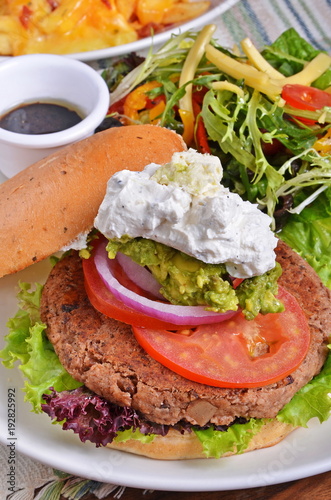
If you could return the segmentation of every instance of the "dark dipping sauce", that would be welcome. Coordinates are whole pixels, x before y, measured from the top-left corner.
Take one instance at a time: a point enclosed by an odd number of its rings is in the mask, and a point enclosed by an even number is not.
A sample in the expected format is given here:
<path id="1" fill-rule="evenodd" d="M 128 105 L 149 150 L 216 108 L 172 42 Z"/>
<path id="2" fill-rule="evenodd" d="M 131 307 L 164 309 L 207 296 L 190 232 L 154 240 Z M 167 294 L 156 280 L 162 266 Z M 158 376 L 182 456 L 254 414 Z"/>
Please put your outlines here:
<path id="1" fill-rule="evenodd" d="M 34 135 L 55 133 L 69 128 L 77 124 L 82 121 L 82 117 L 75 111 L 70 109 L 64 105 L 52 103 L 36 102 L 19 106 L 5 114 L 0 119 L 0 127 L 9 131 L 21 134 L 29 134 Z"/>

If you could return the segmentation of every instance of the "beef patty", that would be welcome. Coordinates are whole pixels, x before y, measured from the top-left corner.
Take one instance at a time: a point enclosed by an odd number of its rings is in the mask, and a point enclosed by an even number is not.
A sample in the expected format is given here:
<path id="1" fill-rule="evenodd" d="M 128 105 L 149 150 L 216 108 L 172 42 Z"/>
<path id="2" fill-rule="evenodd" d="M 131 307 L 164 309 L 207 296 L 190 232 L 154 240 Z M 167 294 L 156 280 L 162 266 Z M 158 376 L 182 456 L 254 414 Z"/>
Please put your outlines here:
<path id="1" fill-rule="evenodd" d="M 75 252 L 61 260 L 53 269 L 43 290 L 41 308 L 41 318 L 47 325 L 47 333 L 63 365 L 72 376 L 103 397 L 122 406 L 130 406 L 143 414 L 148 420 L 165 424 L 173 424 L 185 419 L 193 424 L 204 425 L 209 422 L 221 425 L 230 423 L 237 417 L 267 418 L 276 416 L 279 411 L 293 396 L 302 387 L 320 370 L 326 358 L 328 337 L 331 331 L 331 293 L 322 284 L 316 273 L 305 261 L 280 240 L 276 251 L 278 260 L 284 270 L 279 282 L 296 297 L 307 317 L 311 332 L 311 343 L 308 354 L 299 368 L 283 380 L 260 388 L 239 389 L 217 388 L 190 381 L 173 372 L 153 359 L 140 347 L 131 331 L 131 327 L 107 317 L 95 310 L 90 303 L 85 292 L 81 261 Z"/>

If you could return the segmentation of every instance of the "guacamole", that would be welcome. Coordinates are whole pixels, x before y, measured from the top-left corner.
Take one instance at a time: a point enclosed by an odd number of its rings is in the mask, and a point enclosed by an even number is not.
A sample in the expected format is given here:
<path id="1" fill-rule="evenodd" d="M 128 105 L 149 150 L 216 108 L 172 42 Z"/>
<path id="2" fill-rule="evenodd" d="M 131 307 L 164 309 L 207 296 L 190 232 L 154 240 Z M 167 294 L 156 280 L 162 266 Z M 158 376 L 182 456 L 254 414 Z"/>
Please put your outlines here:
<path id="1" fill-rule="evenodd" d="M 283 311 L 283 305 L 275 296 L 277 292 L 277 280 L 281 274 L 281 266 L 277 263 L 273 269 L 260 276 L 244 279 L 236 289 L 233 288 L 231 278 L 225 268 L 225 264 L 207 264 L 178 250 L 152 240 L 141 238 L 132 238 L 125 236 L 121 238 L 109 240 L 107 247 L 109 258 L 115 258 L 117 252 L 123 253 L 140 265 L 147 267 L 161 286 L 160 293 L 171 303 L 177 305 L 204 305 L 207 310 L 223 313 L 229 310 L 237 310 L 239 306 L 247 319 L 252 319 L 260 312 L 264 314 L 271 312 L 279 312 Z"/>

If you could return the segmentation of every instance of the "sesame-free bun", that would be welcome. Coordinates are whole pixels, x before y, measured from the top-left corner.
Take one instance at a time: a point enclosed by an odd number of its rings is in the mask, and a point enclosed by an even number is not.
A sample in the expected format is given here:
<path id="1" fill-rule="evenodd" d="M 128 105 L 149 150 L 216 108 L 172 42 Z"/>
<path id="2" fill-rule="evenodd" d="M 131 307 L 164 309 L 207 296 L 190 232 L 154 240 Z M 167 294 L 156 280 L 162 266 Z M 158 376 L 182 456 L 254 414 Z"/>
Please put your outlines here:
<path id="1" fill-rule="evenodd" d="M 0 269 L 0 277 L 18 271 L 55 253 L 75 240 L 80 234 L 88 232 L 93 226 L 93 222 L 105 193 L 108 179 L 117 171 L 124 169 L 141 170 L 151 162 L 162 164 L 170 161 L 174 152 L 185 150 L 185 145 L 181 137 L 174 132 L 158 126 L 148 125 L 112 128 L 94 135 L 80 142 L 70 145 L 34 164 L 0 185 L 0 250 L 1 254 Z"/>
<path id="2" fill-rule="evenodd" d="M 155 459 L 168 460 L 177 460 L 206 458 L 201 443 L 194 432 L 182 434 L 175 430 L 170 430 L 166 436 L 156 436 L 151 442 L 143 443 L 138 440 L 130 439 L 124 442 L 113 442 L 107 446 L 112 449 L 119 450 Z M 283 423 L 275 419 L 267 421 L 261 428 L 259 432 L 253 437 L 245 451 L 246 452 L 273 446 L 281 441 L 296 428 L 289 424 Z M 225 453 L 223 457 L 235 454 L 236 450 L 232 452 Z"/>

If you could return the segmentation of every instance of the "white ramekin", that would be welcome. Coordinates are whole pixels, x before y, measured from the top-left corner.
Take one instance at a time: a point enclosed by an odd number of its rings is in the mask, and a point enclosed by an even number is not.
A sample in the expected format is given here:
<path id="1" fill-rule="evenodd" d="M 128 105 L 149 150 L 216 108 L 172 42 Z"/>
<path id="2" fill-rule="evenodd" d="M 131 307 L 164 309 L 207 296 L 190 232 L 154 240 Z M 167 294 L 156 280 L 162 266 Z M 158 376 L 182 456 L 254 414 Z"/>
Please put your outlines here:
<path id="1" fill-rule="evenodd" d="M 26 103 L 42 101 L 47 102 L 63 102 L 82 112 L 83 118 L 81 122 L 63 131 L 47 134 L 32 135 L 16 133 L 0 128 L 0 169 L 7 178 L 11 177 L 29 165 L 45 157 L 64 146 L 92 135 L 107 113 L 109 105 L 109 92 L 106 84 L 102 77 L 93 69 L 85 63 L 62 56 L 45 54 L 35 54 L 14 57 L 0 63 L 0 117 L 16 106 Z"/>

